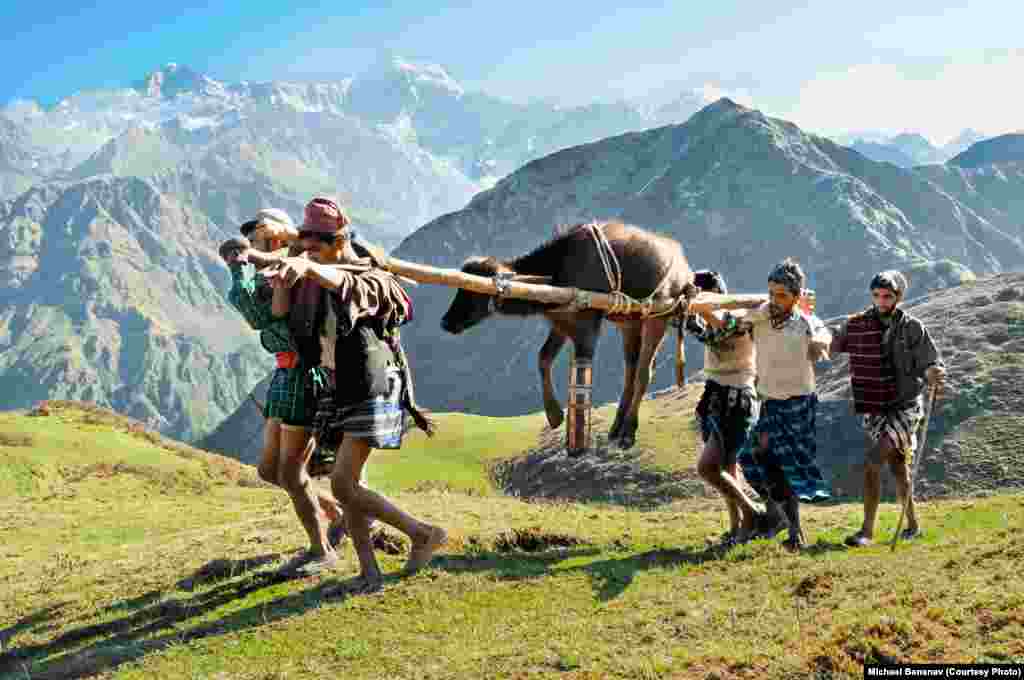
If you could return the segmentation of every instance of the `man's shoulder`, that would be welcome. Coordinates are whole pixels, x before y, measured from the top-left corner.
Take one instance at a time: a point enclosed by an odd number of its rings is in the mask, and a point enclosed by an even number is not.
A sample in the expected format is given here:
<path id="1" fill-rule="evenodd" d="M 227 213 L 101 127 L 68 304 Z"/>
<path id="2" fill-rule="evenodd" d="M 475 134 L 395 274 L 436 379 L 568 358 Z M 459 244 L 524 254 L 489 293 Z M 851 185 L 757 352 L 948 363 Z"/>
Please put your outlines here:
<path id="1" fill-rule="evenodd" d="M 742 315 L 742 319 L 750 323 L 761 323 L 769 320 L 770 316 L 770 307 L 768 303 L 764 303 L 758 307 L 749 310 L 744 314 Z"/>
<path id="2" fill-rule="evenodd" d="M 927 331 L 923 321 L 906 311 L 901 309 L 898 322 L 901 332 L 913 335 L 920 335 Z"/>

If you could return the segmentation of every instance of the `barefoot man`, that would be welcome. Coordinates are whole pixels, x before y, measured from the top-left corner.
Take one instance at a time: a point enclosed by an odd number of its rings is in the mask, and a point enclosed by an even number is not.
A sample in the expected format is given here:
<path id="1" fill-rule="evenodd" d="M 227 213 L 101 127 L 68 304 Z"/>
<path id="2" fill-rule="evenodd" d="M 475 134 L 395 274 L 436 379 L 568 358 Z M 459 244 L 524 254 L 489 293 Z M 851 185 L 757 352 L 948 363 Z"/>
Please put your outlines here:
<path id="1" fill-rule="evenodd" d="M 754 388 L 756 375 L 755 350 L 749 327 L 741 327 L 737 319 L 730 314 L 703 309 L 688 318 L 686 330 L 705 346 L 704 371 L 706 378 L 703 394 L 696 409 L 704 446 L 696 467 L 701 478 L 724 496 L 730 519 L 730 529 L 723 538 L 723 544 L 744 543 L 753 535 L 758 514 L 755 506 L 743 491 L 737 480 L 737 452 L 746 443 L 758 418 L 759 401 Z M 727 294 L 727 286 L 721 274 L 713 271 L 697 271 L 693 282 L 700 291 Z"/>
<path id="2" fill-rule="evenodd" d="M 911 491 L 910 462 L 917 448 L 917 430 L 924 416 L 922 393 L 926 386 L 936 385 L 937 394 L 944 384 L 945 369 L 938 350 L 928 331 L 920 321 L 898 307 L 904 298 L 908 282 L 900 272 L 891 270 L 878 273 L 870 283 L 872 305 L 862 312 L 849 317 L 834 333 L 831 348 L 832 353 L 848 353 L 851 384 L 856 413 L 861 415 L 867 441 L 864 472 L 864 515 L 861 529 L 845 539 L 846 546 L 855 547 L 868 546 L 872 541 L 881 492 L 881 466 L 886 463 L 894 476 L 900 503 L 907 508 L 907 526 L 900 537 L 905 540 L 918 537 L 920 530 Z"/>
<path id="3" fill-rule="evenodd" d="M 405 572 L 413 573 L 427 564 L 435 550 L 446 541 L 446 531 L 408 515 L 381 495 L 358 484 L 362 470 L 373 448 L 400 449 L 407 416 L 430 435 L 434 428 L 414 403 L 410 370 L 398 338 L 397 328 L 411 319 L 411 301 L 394 276 L 372 266 L 372 259 L 360 259 L 353 246 L 348 220 L 335 200 L 321 196 L 308 203 L 299 236 L 309 259 L 287 258 L 271 279 L 277 289 L 291 289 L 289 323 L 302 353 L 317 365 L 318 394 L 313 436 L 318 444 L 338 451 L 331 479 L 333 491 L 344 507 L 348 528 L 361 567 L 358 590 L 373 591 L 381 587 L 383 578 L 370 542 L 369 521 L 373 517 L 409 535 L 412 545 Z M 342 270 L 331 265 L 368 265 L 365 272 Z M 331 558 L 321 559 L 332 567 Z"/>
<path id="4" fill-rule="evenodd" d="M 303 491 L 303 454 L 309 441 L 315 403 L 309 366 L 302 362 L 284 316 L 288 312 L 286 303 L 275 317 L 272 289 L 265 278 L 256 274 L 256 268 L 280 261 L 282 248 L 297 240 L 298 232 L 287 214 L 278 209 L 262 209 L 256 218 L 242 225 L 240 232 L 251 241 L 251 246 L 243 239 L 231 239 L 221 246 L 220 253 L 231 270 L 232 287 L 228 295 L 229 302 L 238 309 L 251 327 L 260 332 L 261 345 L 275 356 L 277 364 L 269 385 L 263 412 L 265 418 L 263 450 L 257 470 L 261 478 L 288 491 L 294 502 Z M 345 534 L 345 526 L 338 503 L 330 493 L 317 489 L 316 500 L 320 510 L 316 517 L 325 516 L 332 524 L 326 529 L 322 520 L 311 520 L 298 513 L 310 540 L 309 554 L 332 552 Z"/>

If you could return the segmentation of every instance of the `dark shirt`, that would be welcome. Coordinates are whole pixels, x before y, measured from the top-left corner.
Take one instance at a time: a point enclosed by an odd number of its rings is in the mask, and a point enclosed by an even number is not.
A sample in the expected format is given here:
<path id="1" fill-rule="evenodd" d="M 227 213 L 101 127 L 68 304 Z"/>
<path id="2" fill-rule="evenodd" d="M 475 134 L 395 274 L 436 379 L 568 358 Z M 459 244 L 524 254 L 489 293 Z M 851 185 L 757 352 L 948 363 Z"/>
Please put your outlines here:
<path id="1" fill-rule="evenodd" d="M 897 308 L 892 314 L 882 340 L 883 345 L 882 358 L 892 368 L 896 383 L 896 400 L 893 408 L 902 408 L 910 406 L 920 395 L 926 387 L 926 370 L 932 366 L 944 366 L 939 351 L 927 330 L 920 321 L 902 310 Z M 839 329 L 834 329 L 830 352 L 836 354 L 847 352 L 847 323 L 843 322 Z"/>

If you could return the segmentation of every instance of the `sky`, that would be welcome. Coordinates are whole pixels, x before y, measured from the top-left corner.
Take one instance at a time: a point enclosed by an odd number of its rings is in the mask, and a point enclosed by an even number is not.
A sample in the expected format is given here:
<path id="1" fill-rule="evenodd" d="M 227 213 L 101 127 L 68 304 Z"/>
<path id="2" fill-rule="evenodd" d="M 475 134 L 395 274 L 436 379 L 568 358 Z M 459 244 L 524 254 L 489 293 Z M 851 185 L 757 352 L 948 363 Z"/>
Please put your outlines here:
<path id="1" fill-rule="evenodd" d="M 196 2 L 27 2 L 0 2 L 0 103 L 32 98 L 48 106 L 77 91 L 126 86 L 170 61 L 183 64 L 221 80 L 330 80 L 361 74 L 390 54 L 443 65 L 464 87 L 521 102 L 539 98 L 570 105 L 621 98 L 667 100 L 676 92 L 695 88 L 711 99 L 723 94 L 814 131 L 833 135 L 869 130 L 892 133 L 914 130 L 942 144 L 969 127 L 993 135 L 1024 128 L 1024 53 L 1018 33 L 1024 22 L 1024 2 L 987 0 L 967 2 L 869 0 L 841 3 L 825 1 L 633 3 L 628 9 L 606 0 L 426 3 L 397 0 L 384 9 L 363 2 Z"/>

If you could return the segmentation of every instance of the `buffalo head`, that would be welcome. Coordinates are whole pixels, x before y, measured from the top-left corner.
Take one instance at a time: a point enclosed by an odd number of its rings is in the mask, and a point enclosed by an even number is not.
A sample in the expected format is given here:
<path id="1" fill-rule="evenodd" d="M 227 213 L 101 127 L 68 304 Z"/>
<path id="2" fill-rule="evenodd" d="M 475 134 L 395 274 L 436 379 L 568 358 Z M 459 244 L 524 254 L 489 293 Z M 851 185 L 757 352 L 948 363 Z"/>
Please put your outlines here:
<path id="1" fill-rule="evenodd" d="M 494 301 L 492 296 L 463 289 L 459 289 L 447 311 L 441 321 L 442 329 L 453 334 L 458 334 L 478 324 L 492 314 L 495 310 Z M 474 257 L 467 260 L 460 271 L 464 273 L 488 277 L 494 277 L 502 267 L 495 258 Z"/>

